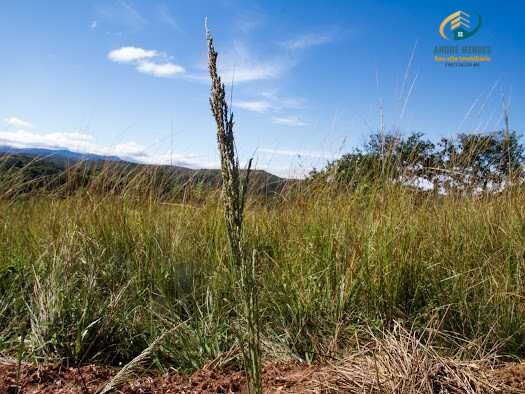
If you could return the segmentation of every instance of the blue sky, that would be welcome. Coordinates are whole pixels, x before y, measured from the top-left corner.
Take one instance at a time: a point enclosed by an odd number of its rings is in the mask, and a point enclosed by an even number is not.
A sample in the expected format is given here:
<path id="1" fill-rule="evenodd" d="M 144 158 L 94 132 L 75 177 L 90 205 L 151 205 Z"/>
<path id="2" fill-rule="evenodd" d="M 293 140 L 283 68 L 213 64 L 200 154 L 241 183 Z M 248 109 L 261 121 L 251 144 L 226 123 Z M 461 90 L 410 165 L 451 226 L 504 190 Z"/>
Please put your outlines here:
<path id="1" fill-rule="evenodd" d="M 237 144 L 243 162 L 254 155 L 258 167 L 284 176 L 300 176 L 364 142 L 369 133 L 377 129 L 380 102 L 384 108 L 385 128 L 406 133 L 419 130 L 434 139 L 459 132 L 488 131 L 502 127 L 502 96 L 506 95 L 511 111 L 511 127 L 519 131 L 524 129 L 525 54 L 524 11 L 518 2 L 470 1 L 266 1 L 254 2 L 230 0 L 190 1 L 101 0 L 97 1 L 30 1 L 4 2 L 0 15 L 2 102 L 0 109 L 0 145 L 64 147 L 74 150 L 119 155 L 150 163 L 175 163 L 197 167 L 217 166 L 215 130 L 208 103 L 209 84 L 206 69 L 205 16 L 216 41 L 221 72 L 229 86 L 232 81 Z M 434 62 L 433 46 L 455 43 L 446 41 L 437 33 L 442 19 L 458 10 L 475 10 L 484 17 L 479 33 L 459 44 L 492 46 L 492 61 L 477 68 L 453 68 Z"/>

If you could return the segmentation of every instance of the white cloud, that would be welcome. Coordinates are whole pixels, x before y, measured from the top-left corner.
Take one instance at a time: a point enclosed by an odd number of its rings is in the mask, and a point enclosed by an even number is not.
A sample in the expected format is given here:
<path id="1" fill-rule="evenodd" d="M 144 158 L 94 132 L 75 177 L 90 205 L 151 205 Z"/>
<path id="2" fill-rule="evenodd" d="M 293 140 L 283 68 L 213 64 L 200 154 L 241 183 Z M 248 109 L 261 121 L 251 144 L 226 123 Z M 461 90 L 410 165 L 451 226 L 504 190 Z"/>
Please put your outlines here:
<path id="1" fill-rule="evenodd" d="M 149 164 L 174 165 L 192 168 L 218 168 L 219 164 L 218 161 L 214 161 L 202 155 L 180 153 L 172 152 L 174 153 L 167 152 L 159 154 L 150 154 L 137 160 L 142 163 Z"/>
<path id="2" fill-rule="evenodd" d="M 264 113 L 271 109 L 274 106 L 269 101 L 259 100 L 260 101 L 255 100 L 251 101 L 247 100 L 248 101 L 237 101 L 233 103 L 233 106 L 250 111 L 260 113 Z"/>
<path id="3" fill-rule="evenodd" d="M 152 75 L 158 77 L 168 77 L 183 73 L 186 71 L 182 66 L 167 62 L 168 63 L 156 63 L 148 61 L 143 61 L 138 64 L 136 68 L 139 72 L 146 74 Z"/>
<path id="4" fill-rule="evenodd" d="M 301 127 L 309 125 L 296 116 L 274 116 L 276 117 L 272 117 L 272 123 L 291 127 Z"/>
<path id="5" fill-rule="evenodd" d="M 307 48 L 324 44 L 329 43 L 333 41 L 333 36 L 326 34 L 320 34 L 308 33 L 310 34 L 305 34 L 290 40 L 283 42 L 281 45 L 288 49 L 294 50 Z"/>
<path id="6" fill-rule="evenodd" d="M 98 24 L 96 20 L 95 20 L 91 22 L 90 26 L 92 30 L 95 30 L 96 29 Z"/>
<path id="7" fill-rule="evenodd" d="M 293 156 L 304 157 L 320 159 L 334 159 L 339 157 L 340 155 L 333 154 L 322 152 L 316 151 L 294 150 L 268 149 L 270 148 L 260 148 L 257 152 L 264 153 L 273 155 L 286 156 Z"/>
<path id="8" fill-rule="evenodd" d="M 130 63 L 159 56 L 158 52 L 154 50 L 148 50 L 137 47 L 130 46 L 126 47 L 122 47 L 118 49 L 110 51 L 108 54 L 108 59 L 114 62 L 123 63 Z"/>
<path id="9" fill-rule="evenodd" d="M 7 125 L 15 127 L 24 128 L 32 128 L 35 126 L 34 125 L 27 121 L 14 117 L 9 117 L 4 119 L 4 121 Z"/>
<path id="10" fill-rule="evenodd" d="M 147 158 L 148 154 L 143 147 L 133 142 L 128 142 L 130 143 L 119 144 L 114 147 L 114 154 L 120 157 L 128 157 L 136 159 L 141 158 Z"/>
<path id="11" fill-rule="evenodd" d="M 129 46 L 110 51 L 107 56 L 109 60 L 119 63 L 126 63 L 135 65 L 136 70 L 139 72 L 157 77 L 170 77 L 179 74 L 185 73 L 185 69 L 181 66 L 168 61 L 169 57 L 165 54 L 156 50 L 149 50 L 137 47 Z"/>
<path id="12" fill-rule="evenodd" d="M 43 134 L 25 130 L 18 130 L 16 131 L 8 131 L 0 132 L 0 145 L 6 145 L 18 148 L 33 148 L 37 147 L 55 149 L 65 148 L 75 151 L 84 152 L 96 147 L 93 144 L 91 136 L 79 133 L 49 133 Z"/>
<path id="13" fill-rule="evenodd" d="M 174 152 L 156 153 L 149 152 L 146 148 L 134 142 L 130 142 L 111 146 L 102 146 L 97 144 L 93 136 L 75 132 L 64 132 L 41 133 L 23 130 L 18 130 L 13 132 L 7 131 L 0 131 L 0 146 L 9 146 L 15 148 L 41 148 L 54 150 L 65 149 L 78 153 L 103 155 L 106 156 L 115 156 L 125 159 L 150 164 L 169 164 L 171 161 L 175 165 L 197 168 L 208 167 L 216 167 L 216 163 L 208 160 L 201 156 L 193 154 L 187 154 Z"/>

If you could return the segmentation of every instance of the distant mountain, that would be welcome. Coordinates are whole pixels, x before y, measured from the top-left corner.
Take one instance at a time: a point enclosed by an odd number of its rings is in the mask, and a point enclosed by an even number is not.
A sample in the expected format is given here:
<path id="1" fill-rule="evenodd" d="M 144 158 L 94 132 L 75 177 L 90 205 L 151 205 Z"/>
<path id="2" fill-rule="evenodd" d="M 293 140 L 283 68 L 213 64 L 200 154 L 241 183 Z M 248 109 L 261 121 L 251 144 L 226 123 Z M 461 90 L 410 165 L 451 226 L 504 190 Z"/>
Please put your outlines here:
<path id="1" fill-rule="evenodd" d="M 113 173 L 122 175 L 140 172 L 145 172 L 164 184 L 175 186 L 195 184 L 205 185 L 212 188 L 220 187 L 222 181 L 220 169 L 194 169 L 178 166 L 142 164 L 114 156 L 108 156 L 86 153 L 73 152 L 65 149 L 57 150 L 42 148 L 15 148 L 7 146 L 0 146 L 0 181 L 6 172 L 19 171 L 25 181 L 31 181 L 37 179 L 49 185 L 61 185 L 65 182 L 64 170 L 81 163 L 87 171 L 85 175 L 89 177 L 95 176 L 102 168 L 107 167 Z M 266 195 L 280 192 L 286 184 L 295 182 L 277 176 L 262 170 L 253 170 L 250 179 L 250 189 L 252 193 Z"/>
<path id="2" fill-rule="evenodd" d="M 124 160 L 116 156 L 109 156 L 90 153 L 84 153 L 76 152 L 64 149 L 36 148 L 17 148 L 9 146 L 0 146 L 0 153 L 14 154 L 43 157 L 54 157 L 68 159 L 75 161 L 129 161 L 131 160 Z"/>

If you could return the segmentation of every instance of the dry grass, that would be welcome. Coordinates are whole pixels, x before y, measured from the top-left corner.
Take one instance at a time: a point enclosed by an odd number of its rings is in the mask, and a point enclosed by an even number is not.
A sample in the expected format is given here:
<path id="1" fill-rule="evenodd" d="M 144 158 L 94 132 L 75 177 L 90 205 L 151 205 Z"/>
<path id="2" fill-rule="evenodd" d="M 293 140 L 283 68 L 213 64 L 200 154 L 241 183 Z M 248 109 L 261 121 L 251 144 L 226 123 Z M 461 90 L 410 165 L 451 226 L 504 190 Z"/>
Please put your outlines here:
<path id="1" fill-rule="evenodd" d="M 424 339 L 415 332 L 407 330 L 397 323 L 391 331 L 373 335 L 373 339 L 358 352 L 351 355 L 336 363 L 318 379 L 320 389 L 334 388 L 336 392 L 355 393 L 385 393 L 392 394 L 455 393 L 475 394 L 488 393 L 513 393 L 524 392 L 509 386 L 503 381 L 494 379 L 494 371 L 495 359 L 488 354 L 484 359 L 464 361 L 453 356 L 443 357 L 431 346 L 431 338 Z"/>

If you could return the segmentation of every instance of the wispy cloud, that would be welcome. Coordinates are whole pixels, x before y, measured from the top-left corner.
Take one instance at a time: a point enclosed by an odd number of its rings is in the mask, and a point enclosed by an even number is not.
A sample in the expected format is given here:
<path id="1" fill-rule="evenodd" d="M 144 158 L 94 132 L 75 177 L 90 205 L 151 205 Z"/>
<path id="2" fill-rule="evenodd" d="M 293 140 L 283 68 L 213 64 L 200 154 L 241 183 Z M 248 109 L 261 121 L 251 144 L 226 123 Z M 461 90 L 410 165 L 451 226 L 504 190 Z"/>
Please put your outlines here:
<path id="1" fill-rule="evenodd" d="M 225 81 L 237 83 L 252 81 L 274 79 L 278 77 L 282 74 L 284 67 L 283 65 L 276 62 L 254 62 L 244 59 L 246 60 L 241 60 L 237 63 L 233 61 L 223 67 L 220 67 L 221 78 Z"/>
<path id="2" fill-rule="evenodd" d="M 149 50 L 137 47 L 129 46 L 110 51 L 107 56 L 109 60 L 119 63 L 124 63 L 133 64 L 138 72 L 139 72 L 157 77 L 171 77 L 176 75 L 185 73 L 185 68 L 169 61 L 169 57 L 165 54 L 156 50 Z"/>
<path id="3" fill-rule="evenodd" d="M 34 126 L 33 124 L 27 121 L 20 119 L 16 117 L 9 117 L 4 119 L 4 121 L 7 125 L 20 128 L 33 128 Z"/>
<path id="4" fill-rule="evenodd" d="M 304 100 L 297 98 L 283 97 L 271 92 L 265 91 L 267 92 L 261 92 L 255 99 L 247 100 L 237 100 L 233 102 L 233 106 L 246 110 L 259 113 L 273 112 L 278 113 L 285 109 L 298 109 L 304 107 Z"/>
<path id="5" fill-rule="evenodd" d="M 299 117 L 295 116 L 276 116 L 272 117 L 272 123 L 291 127 L 301 127 L 308 126 L 308 123 L 300 119 Z"/>
<path id="6" fill-rule="evenodd" d="M 323 33 L 307 33 L 309 34 L 304 34 L 289 40 L 282 42 L 281 45 L 286 48 L 292 50 L 304 49 L 310 47 L 317 46 L 329 43 L 333 41 L 333 37 L 331 34 Z"/>
<path id="7" fill-rule="evenodd" d="M 134 30 L 139 30 L 149 23 L 149 22 L 130 2 L 122 0 L 115 1 L 108 1 L 97 7 L 97 16 L 102 19 L 111 24 Z"/>
<path id="8" fill-rule="evenodd" d="M 246 100 L 244 101 L 234 101 L 233 106 L 250 111 L 260 113 L 264 113 L 271 109 L 273 104 L 268 101 L 261 100 L 257 100 L 249 101 L 251 100 Z"/>
<path id="9" fill-rule="evenodd" d="M 273 106 L 276 110 L 287 109 L 301 109 L 305 107 L 305 103 L 304 99 L 296 97 L 290 97 L 282 96 L 278 94 L 273 91 L 262 91 L 260 95 L 271 102 L 272 102 Z"/>
<path id="10" fill-rule="evenodd" d="M 341 155 L 316 151 L 294 150 L 287 150 L 264 148 L 260 148 L 257 152 L 264 153 L 274 155 L 286 156 L 297 157 L 304 157 L 320 159 L 327 159 L 331 160 L 339 157 Z"/>
<path id="11" fill-rule="evenodd" d="M 97 28 L 98 22 L 95 20 L 93 20 L 90 25 L 90 27 L 93 31 L 94 30 Z"/>
<path id="12" fill-rule="evenodd" d="M 280 77 L 286 71 L 293 66 L 294 62 L 290 58 L 277 56 L 269 59 L 265 59 L 261 58 L 251 51 L 248 48 L 244 43 L 237 41 L 230 50 L 227 50 L 219 61 L 219 71 L 223 80 L 227 83 L 233 81 L 237 83 L 252 81 L 274 79 Z"/>
<path id="13" fill-rule="evenodd" d="M 162 4 L 157 6 L 156 11 L 159 20 L 172 28 L 176 30 L 180 30 L 179 26 L 175 18 L 172 14 L 169 9 L 165 4 Z"/>
<path id="14" fill-rule="evenodd" d="M 272 51 L 269 56 L 266 54 L 262 56 L 253 50 L 253 45 L 247 45 L 245 41 L 239 40 L 234 41 L 232 46 L 221 52 L 218 65 L 219 73 L 223 81 L 228 84 L 232 82 L 235 84 L 248 82 L 278 79 L 282 77 L 297 65 L 301 58 L 293 51 L 283 49 L 297 49 L 317 45 L 331 41 L 331 36 L 327 34 L 323 35 L 317 35 L 310 34 L 280 44 L 280 50 Z M 207 81 L 207 76 L 202 75 L 187 75 L 195 80 Z M 204 62 L 200 67 L 202 69 L 206 68 Z"/>
<path id="15" fill-rule="evenodd" d="M 287 113 L 290 109 L 299 109 L 304 108 L 304 100 L 299 98 L 285 97 L 280 96 L 272 92 L 261 92 L 256 99 L 248 100 L 236 100 L 233 102 L 233 106 L 247 111 L 255 112 L 261 114 L 269 113 L 272 114 L 271 121 L 275 124 L 291 127 L 301 127 L 306 126 L 309 124 L 297 116 L 294 116 Z"/>
<path id="16" fill-rule="evenodd" d="M 260 27 L 264 24 L 265 16 L 263 13 L 253 10 L 245 10 L 240 13 L 236 18 L 235 24 L 235 28 L 242 33 L 248 33 Z"/>

